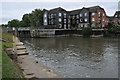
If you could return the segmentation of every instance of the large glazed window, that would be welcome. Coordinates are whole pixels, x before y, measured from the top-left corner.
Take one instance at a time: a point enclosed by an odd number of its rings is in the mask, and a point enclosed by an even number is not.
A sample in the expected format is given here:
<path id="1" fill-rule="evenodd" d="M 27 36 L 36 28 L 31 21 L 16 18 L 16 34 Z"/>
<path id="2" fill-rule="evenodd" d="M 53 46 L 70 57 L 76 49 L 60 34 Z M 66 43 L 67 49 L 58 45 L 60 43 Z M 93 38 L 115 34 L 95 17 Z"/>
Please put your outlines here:
<path id="1" fill-rule="evenodd" d="M 82 17 L 82 14 L 80 12 L 80 17 Z"/>
<path id="2" fill-rule="evenodd" d="M 59 16 L 62 16 L 62 13 L 59 13 Z"/>
<path id="3" fill-rule="evenodd" d="M 93 12 L 92 15 L 93 16 L 96 14 Z"/>
<path id="4" fill-rule="evenodd" d="M 92 21 L 95 21 L 95 18 L 92 18 Z"/>
<path id="5" fill-rule="evenodd" d="M 44 14 L 45 19 L 47 16 L 47 14 Z"/>
<path id="6" fill-rule="evenodd" d="M 66 13 L 63 14 L 66 16 Z"/>
<path id="7" fill-rule="evenodd" d="M 83 15 L 86 16 L 87 16 L 87 12 Z"/>
<path id="8" fill-rule="evenodd" d="M 61 20 L 63 19 L 59 18 L 59 22 L 63 21 Z"/>
<path id="9" fill-rule="evenodd" d="M 85 20 L 86 23 L 88 21 L 86 17 Z"/>

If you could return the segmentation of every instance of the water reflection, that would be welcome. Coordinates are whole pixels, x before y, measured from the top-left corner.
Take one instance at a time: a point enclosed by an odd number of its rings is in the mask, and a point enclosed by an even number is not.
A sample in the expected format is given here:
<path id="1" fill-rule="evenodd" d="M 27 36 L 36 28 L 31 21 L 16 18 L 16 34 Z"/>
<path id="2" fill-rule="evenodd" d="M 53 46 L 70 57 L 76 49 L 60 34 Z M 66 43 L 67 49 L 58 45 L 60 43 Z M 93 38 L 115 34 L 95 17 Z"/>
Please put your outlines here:
<path id="1" fill-rule="evenodd" d="M 45 65 L 59 73 L 65 77 L 77 78 L 92 77 L 92 78 L 107 77 L 111 78 L 118 77 L 118 67 L 117 62 L 118 62 L 117 58 L 118 50 L 117 46 L 118 42 L 117 39 L 103 38 L 91 38 L 73 37 L 60 37 L 58 38 L 37 38 L 21 39 L 24 41 L 25 45 L 31 54 L 35 56 L 38 60 L 44 63 Z"/>

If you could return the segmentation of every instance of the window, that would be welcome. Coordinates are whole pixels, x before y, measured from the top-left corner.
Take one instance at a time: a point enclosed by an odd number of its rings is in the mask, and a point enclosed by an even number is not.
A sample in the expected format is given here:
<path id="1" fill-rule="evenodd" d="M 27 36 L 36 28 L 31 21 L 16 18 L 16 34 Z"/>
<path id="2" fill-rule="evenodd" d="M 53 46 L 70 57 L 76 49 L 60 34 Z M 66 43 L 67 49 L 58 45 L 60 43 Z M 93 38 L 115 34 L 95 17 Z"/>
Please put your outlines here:
<path id="1" fill-rule="evenodd" d="M 103 21 L 105 21 L 104 18 Z"/>
<path id="2" fill-rule="evenodd" d="M 51 18 L 53 18 L 53 14 L 51 14 Z"/>
<path id="3" fill-rule="evenodd" d="M 100 17 L 100 12 L 98 12 L 98 16 Z"/>
<path id="4" fill-rule="evenodd" d="M 52 18 L 50 16 L 49 14 L 49 18 Z"/>
<path id="5" fill-rule="evenodd" d="M 66 18 L 66 13 L 64 13 L 64 18 Z"/>
<path id="6" fill-rule="evenodd" d="M 71 17 L 74 19 L 75 19 L 75 16 Z"/>
<path id="7" fill-rule="evenodd" d="M 79 15 L 76 15 L 77 20 L 79 17 Z"/>
<path id="8" fill-rule="evenodd" d="M 47 14 L 44 14 L 44 17 L 47 17 Z"/>
<path id="9" fill-rule="evenodd" d="M 100 14 L 100 12 L 97 13 Z"/>
<path id="10" fill-rule="evenodd" d="M 59 22 L 63 21 L 61 20 L 63 19 L 59 18 Z"/>
<path id="11" fill-rule="evenodd" d="M 87 22 L 87 18 L 85 18 L 85 22 Z"/>
<path id="12" fill-rule="evenodd" d="M 51 24 L 53 24 L 53 18 L 51 21 Z"/>
<path id="13" fill-rule="evenodd" d="M 114 16 L 117 17 L 117 15 Z"/>
<path id="14" fill-rule="evenodd" d="M 87 24 L 83 25 L 86 27 L 87 27 Z"/>
<path id="15" fill-rule="evenodd" d="M 64 23 L 66 23 L 66 19 L 64 19 Z"/>
<path id="16" fill-rule="evenodd" d="M 94 14 L 96 13 L 92 13 L 92 16 L 96 15 Z"/>
<path id="17" fill-rule="evenodd" d="M 86 16 L 87 16 L 87 13 L 83 14 Z"/>
<path id="18" fill-rule="evenodd" d="M 80 12 L 80 17 L 82 17 L 82 14 Z"/>
<path id="19" fill-rule="evenodd" d="M 47 21 L 45 18 L 44 22 L 46 23 Z"/>
<path id="20" fill-rule="evenodd" d="M 103 12 L 103 17 L 105 15 Z"/>
<path id="21" fill-rule="evenodd" d="M 49 24 L 51 24 L 51 21 L 49 21 Z"/>
<path id="22" fill-rule="evenodd" d="M 62 16 L 61 12 L 60 14 L 59 12 L 59 16 Z"/>
<path id="23" fill-rule="evenodd" d="M 103 23 L 102 27 L 106 26 L 104 25 Z"/>
<path id="24" fill-rule="evenodd" d="M 83 24 L 79 25 L 82 27 L 83 27 Z"/>
<path id="25" fill-rule="evenodd" d="M 76 23 L 79 24 L 79 20 L 77 20 Z"/>
<path id="26" fill-rule="evenodd" d="M 63 14 L 66 16 L 66 13 Z"/>
<path id="27" fill-rule="evenodd" d="M 82 18 L 81 20 L 80 18 L 80 22 L 83 22 Z"/>
<path id="28" fill-rule="evenodd" d="M 91 26 L 95 26 L 94 22 Z"/>
<path id="29" fill-rule="evenodd" d="M 92 18 L 92 21 L 95 21 L 95 18 Z"/>
<path id="30" fill-rule="evenodd" d="M 45 18 L 44 23 L 44 25 L 47 25 L 47 20 Z"/>
<path id="31" fill-rule="evenodd" d="M 59 24 L 59 28 L 62 28 L 62 24 Z"/>
<path id="32" fill-rule="evenodd" d="M 66 24 L 64 24 L 64 29 L 66 29 Z"/>

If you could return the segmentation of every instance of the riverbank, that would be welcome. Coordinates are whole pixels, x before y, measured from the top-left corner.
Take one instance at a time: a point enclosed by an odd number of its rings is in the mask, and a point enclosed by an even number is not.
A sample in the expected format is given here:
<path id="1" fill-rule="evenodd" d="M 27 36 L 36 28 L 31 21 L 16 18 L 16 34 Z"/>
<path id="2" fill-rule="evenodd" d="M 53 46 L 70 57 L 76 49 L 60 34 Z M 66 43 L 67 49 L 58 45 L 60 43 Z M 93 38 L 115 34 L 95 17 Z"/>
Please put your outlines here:
<path id="1" fill-rule="evenodd" d="M 23 71 L 25 78 L 35 78 L 33 77 L 38 78 L 60 78 L 60 76 L 56 73 L 46 67 L 41 63 L 36 61 L 31 57 L 33 56 L 27 55 L 21 55 L 23 56 L 18 56 L 18 63 L 19 61 L 18 65 L 22 68 L 20 69 Z"/>
<path id="2" fill-rule="evenodd" d="M 44 66 L 42 63 L 38 62 L 36 62 L 32 56 L 28 55 L 21 55 L 17 56 L 17 61 L 15 62 L 11 59 L 10 58 L 7 54 L 8 53 L 4 53 L 5 51 L 3 50 L 2 54 L 7 56 L 5 59 L 5 56 L 1 56 L 3 57 L 2 62 L 3 60 L 2 65 L 3 69 L 2 78 L 58 78 L 62 77 L 53 71 Z M 14 44 L 14 45 L 19 42 L 19 38 L 18 40 L 15 36 L 14 38 L 16 38 L 12 41 L 15 43 L 10 42 L 9 44 L 11 45 L 9 46 L 14 48 L 12 44 Z M 12 73 L 15 74 L 20 73 L 18 72 L 23 72 L 17 76 L 19 76 L 19 77 L 11 75 L 9 76 L 7 75 L 11 73 L 12 75 Z M 7 69 L 6 67 L 11 68 L 13 68 L 11 69 Z M 17 67 L 16 71 L 14 70 L 13 69 L 15 69 L 15 67 Z M 8 65 L 9 64 L 16 64 L 14 65 Z M 13 72 L 9 72 L 12 70 L 14 71 Z M 7 37 L 6 40 L 8 40 Z M 6 45 L 1 45 L 4 46 Z M 11 60 L 6 60 L 9 59 Z M 7 64 L 7 66 L 5 65 Z M 6 61 L 6 64 L 5 63 Z M 16 65 L 18 66 L 15 66 Z M 22 75 L 24 76 L 21 76 Z"/>
<path id="3" fill-rule="evenodd" d="M 12 35 L 4 32 L 1 33 L 2 37 L 1 36 L 2 40 L 1 38 L 2 41 L 0 41 L 0 52 L 1 50 L 0 59 L 0 64 L 1 62 L 0 66 L 1 70 L 0 68 L 1 78 L 5 79 L 3 78 L 24 78 L 24 77 L 21 70 L 20 71 L 18 64 L 17 66 L 16 62 L 11 59 L 5 51 L 4 49 L 7 48 L 12 48 L 13 47 L 12 43 L 13 43 Z"/>

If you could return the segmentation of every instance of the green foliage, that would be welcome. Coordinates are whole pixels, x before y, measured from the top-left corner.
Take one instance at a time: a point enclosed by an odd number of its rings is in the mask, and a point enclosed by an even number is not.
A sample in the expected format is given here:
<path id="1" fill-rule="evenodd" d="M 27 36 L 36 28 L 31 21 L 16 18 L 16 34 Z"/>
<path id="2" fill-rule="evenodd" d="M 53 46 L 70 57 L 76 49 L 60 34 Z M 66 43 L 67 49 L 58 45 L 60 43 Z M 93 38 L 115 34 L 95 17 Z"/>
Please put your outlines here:
<path id="1" fill-rule="evenodd" d="M 120 31 L 120 26 L 115 23 L 114 21 L 110 21 L 105 29 L 107 29 L 105 30 L 111 33 L 114 33 L 118 31 Z"/>
<path id="2" fill-rule="evenodd" d="M 3 25 L 0 25 L 0 27 L 7 27 L 9 25 L 5 24 L 1 24 Z"/>
<path id="3" fill-rule="evenodd" d="M 79 27 L 73 27 L 70 29 L 75 30 L 79 29 L 77 28 Z"/>
<path id="4" fill-rule="evenodd" d="M 21 21 L 20 21 L 16 19 L 14 19 L 8 22 L 8 27 L 38 27 L 42 25 L 43 25 L 43 10 L 39 9 L 36 9 L 34 10 L 30 13 L 28 14 L 24 14 Z"/>
<path id="5" fill-rule="evenodd" d="M 7 32 L 2 32 L 2 38 L 11 42 L 13 42 L 13 35 L 11 34 L 5 33 Z"/>
<path id="6" fill-rule="evenodd" d="M 101 27 L 97 26 L 91 26 L 92 29 L 99 29 Z"/>
<path id="7" fill-rule="evenodd" d="M 117 25 L 114 21 L 110 21 L 107 26 L 108 28 L 112 28 L 113 26 L 113 28 L 117 26 Z"/>
<path id="8" fill-rule="evenodd" d="M 89 36 L 92 35 L 92 28 L 88 27 L 87 28 L 83 28 L 82 30 L 82 34 L 85 36 Z"/>
<path id="9" fill-rule="evenodd" d="M 13 44 L 9 42 L 2 42 L 2 46 L 9 47 L 13 47 Z"/>
<path id="10" fill-rule="evenodd" d="M 14 19 L 8 22 L 8 27 L 20 27 L 20 21 L 16 19 Z"/>
<path id="11" fill-rule="evenodd" d="M 30 27 L 30 19 L 29 14 L 24 14 L 22 18 L 22 19 L 21 23 L 20 23 L 22 27 Z"/>
<path id="12" fill-rule="evenodd" d="M 8 56 L 3 50 L 2 52 L 2 78 L 23 78 L 23 74 L 22 73 L 18 67 Z"/>
<path id="13" fill-rule="evenodd" d="M 15 64 L 15 62 L 10 59 L 10 58 L 4 50 L 4 47 L 13 47 L 13 44 L 10 42 L 0 42 L 0 54 L 1 52 L 0 57 L 0 64 L 1 64 L 3 65 L 0 65 L 0 68 L 2 67 L 2 71 L 1 72 L 1 68 L 0 70 L 0 74 L 2 72 L 2 77 L 3 78 L 24 78 L 23 74 L 19 68 L 17 64 Z M 12 35 L 5 32 L 2 32 L 3 38 L 7 40 L 12 40 Z"/>
<path id="14" fill-rule="evenodd" d="M 40 9 L 36 9 L 32 11 L 33 12 L 29 14 L 30 24 L 30 26 L 37 27 L 38 27 L 43 24 L 43 11 Z"/>

